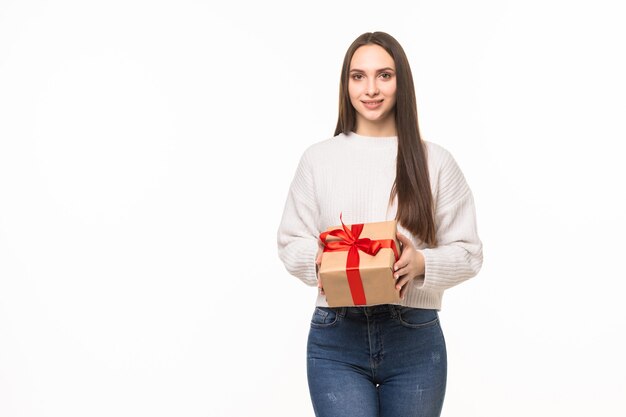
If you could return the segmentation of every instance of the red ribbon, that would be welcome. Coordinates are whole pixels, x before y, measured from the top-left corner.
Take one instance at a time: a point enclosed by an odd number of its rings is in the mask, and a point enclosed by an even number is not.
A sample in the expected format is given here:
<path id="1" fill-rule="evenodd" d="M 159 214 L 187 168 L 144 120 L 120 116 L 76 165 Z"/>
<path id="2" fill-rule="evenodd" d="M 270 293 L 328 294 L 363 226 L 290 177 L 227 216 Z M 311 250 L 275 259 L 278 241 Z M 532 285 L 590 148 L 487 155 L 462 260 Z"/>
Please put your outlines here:
<path id="1" fill-rule="evenodd" d="M 394 239 L 388 239 L 374 240 L 367 238 L 359 238 L 365 224 L 353 224 L 349 229 L 343 222 L 341 213 L 340 218 L 343 230 L 337 229 L 321 233 L 320 238 L 324 246 L 324 252 L 329 252 L 348 251 L 346 266 L 346 273 L 354 305 L 366 305 L 366 300 L 365 293 L 359 270 L 360 258 L 359 251 L 375 256 L 381 248 L 392 248 L 396 260 L 399 258 L 398 253 Z M 338 237 L 341 240 L 326 242 L 328 236 Z"/>

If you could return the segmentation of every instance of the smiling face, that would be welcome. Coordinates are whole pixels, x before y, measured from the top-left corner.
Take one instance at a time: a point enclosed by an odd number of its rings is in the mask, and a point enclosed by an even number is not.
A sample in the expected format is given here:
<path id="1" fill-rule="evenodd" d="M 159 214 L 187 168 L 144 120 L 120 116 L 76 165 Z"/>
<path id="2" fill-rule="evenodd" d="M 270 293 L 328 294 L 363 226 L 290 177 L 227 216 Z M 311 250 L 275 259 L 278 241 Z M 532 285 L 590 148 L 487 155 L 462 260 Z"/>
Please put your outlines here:
<path id="1" fill-rule="evenodd" d="M 348 91 L 352 105 L 356 111 L 356 134 L 368 136 L 396 136 L 395 114 L 396 94 L 396 76 L 394 60 L 386 50 L 379 45 L 369 44 L 360 47 L 355 51 L 350 63 L 350 70 L 348 86 Z"/>

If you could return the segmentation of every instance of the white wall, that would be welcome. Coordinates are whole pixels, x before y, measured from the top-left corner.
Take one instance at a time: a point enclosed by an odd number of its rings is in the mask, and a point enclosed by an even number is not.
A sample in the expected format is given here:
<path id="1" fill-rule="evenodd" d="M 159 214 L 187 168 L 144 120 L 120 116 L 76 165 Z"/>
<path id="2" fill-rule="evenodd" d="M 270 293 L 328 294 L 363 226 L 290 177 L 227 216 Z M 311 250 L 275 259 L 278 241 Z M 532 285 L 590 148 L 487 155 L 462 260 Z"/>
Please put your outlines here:
<path id="1" fill-rule="evenodd" d="M 443 416 L 624 416 L 626 386 L 623 242 L 625 232 L 624 165 L 619 147 L 626 137 L 625 29 L 617 1 L 317 1 L 303 7 L 299 2 L 257 1 L 224 2 L 132 1 L 0 1 L 0 415 L 4 417 L 57 416 L 313 416 L 306 383 L 305 344 L 316 292 L 287 274 L 276 253 L 275 235 L 288 188 L 301 152 L 311 144 L 331 136 L 335 126 L 339 71 L 344 52 L 356 35 L 373 30 L 388 31 L 405 46 L 416 80 L 421 129 L 426 139 L 442 144 L 454 154 L 474 191 L 486 258 L 480 276 L 446 293 L 441 317 L 448 344 L 449 384 Z"/>

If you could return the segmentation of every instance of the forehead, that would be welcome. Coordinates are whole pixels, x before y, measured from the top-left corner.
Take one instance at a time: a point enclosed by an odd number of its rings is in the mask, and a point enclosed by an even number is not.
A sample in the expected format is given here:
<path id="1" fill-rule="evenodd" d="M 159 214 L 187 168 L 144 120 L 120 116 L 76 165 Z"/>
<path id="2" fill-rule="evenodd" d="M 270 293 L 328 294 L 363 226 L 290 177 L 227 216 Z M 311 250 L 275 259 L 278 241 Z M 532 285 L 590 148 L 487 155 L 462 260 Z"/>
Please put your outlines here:
<path id="1" fill-rule="evenodd" d="M 359 69 L 363 70 L 372 69 L 376 69 L 388 67 L 395 69 L 395 64 L 393 59 L 389 53 L 385 49 L 378 45 L 372 44 L 364 45 L 358 48 L 354 53 L 350 63 L 350 69 Z"/>

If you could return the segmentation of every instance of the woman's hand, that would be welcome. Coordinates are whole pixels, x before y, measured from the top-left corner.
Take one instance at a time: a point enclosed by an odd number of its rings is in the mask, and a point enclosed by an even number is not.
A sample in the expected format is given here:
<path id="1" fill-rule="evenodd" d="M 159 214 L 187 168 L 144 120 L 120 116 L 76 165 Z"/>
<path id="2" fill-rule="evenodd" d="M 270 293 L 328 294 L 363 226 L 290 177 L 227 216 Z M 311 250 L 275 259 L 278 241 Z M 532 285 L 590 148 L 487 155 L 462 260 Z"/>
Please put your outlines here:
<path id="1" fill-rule="evenodd" d="M 421 252 L 417 251 L 411 240 L 402 234 L 401 233 L 397 233 L 398 240 L 402 243 L 402 253 L 399 259 L 394 265 L 394 277 L 397 281 L 396 285 L 396 289 L 400 290 L 400 298 L 403 298 L 408 286 L 406 284 L 425 273 L 425 267 L 424 258 Z"/>
<path id="2" fill-rule="evenodd" d="M 318 286 L 320 293 L 320 294 L 324 295 L 325 294 L 323 288 L 321 279 L 319 275 L 319 268 L 321 264 L 322 255 L 323 251 L 322 247 L 319 247 L 316 257 L 315 264 L 316 262 L 316 269 Z"/>

